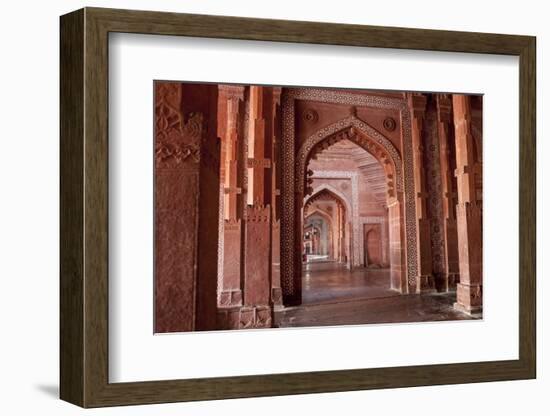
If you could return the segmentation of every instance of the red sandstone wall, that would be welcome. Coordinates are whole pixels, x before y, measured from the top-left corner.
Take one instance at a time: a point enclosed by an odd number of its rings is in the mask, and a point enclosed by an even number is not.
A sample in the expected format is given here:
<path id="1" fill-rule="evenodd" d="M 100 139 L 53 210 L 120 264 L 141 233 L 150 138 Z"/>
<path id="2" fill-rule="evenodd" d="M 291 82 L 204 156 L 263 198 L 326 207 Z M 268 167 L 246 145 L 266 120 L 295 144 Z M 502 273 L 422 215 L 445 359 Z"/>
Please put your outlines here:
<path id="1" fill-rule="evenodd" d="M 156 124 L 155 129 L 155 332 L 175 332 L 215 328 L 216 310 L 217 249 L 218 245 L 217 231 L 219 190 L 219 143 L 216 136 L 216 125 L 217 87 L 209 85 L 156 82 L 155 87 Z"/>
<path id="2" fill-rule="evenodd" d="M 401 129 L 399 123 L 400 118 L 399 111 L 391 109 L 381 109 L 373 107 L 356 107 L 348 105 L 316 102 L 310 101 L 298 101 L 296 104 L 296 146 L 300 146 L 306 138 L 320 129 L 349 116 L 353 114 L 367 123 L 386 136 L 394 145 L 399 151 L 401 148 Z M 394 130 L 384 126 L 384 121 L 389 118 L 393 119 L 396 123 Z"/>

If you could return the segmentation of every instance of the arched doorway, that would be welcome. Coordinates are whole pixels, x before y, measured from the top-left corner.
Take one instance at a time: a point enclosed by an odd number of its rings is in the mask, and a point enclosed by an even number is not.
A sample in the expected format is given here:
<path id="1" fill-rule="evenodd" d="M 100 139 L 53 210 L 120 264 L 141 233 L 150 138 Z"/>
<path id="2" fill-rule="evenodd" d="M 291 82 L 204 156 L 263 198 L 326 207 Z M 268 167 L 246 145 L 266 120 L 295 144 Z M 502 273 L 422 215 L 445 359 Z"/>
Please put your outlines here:
<path id="1" fill-rule="evenodd" d="M 345 264 L 347 268 L 351 268 L 351 241 L 349 229 L 349 223 L 351 216 L 351 206 L 344 196 L 326 184 L 315 189 L 312 195 L 308 196 L 304 202 L 303 213 L 303 225 L 307 224 L 307 219 L 312 215 L 318 215 L 325 219 L 330 226 L 331 235 L 332 253 L 331 259 L 337 262 Z"/>
<path id="2" fill-rule="evenodd" d="M 293 237 L 284 243 L 293 245 L 294 264 L 290 274 L 292 278 L 285 278 L 283 285 L 289 285 L 282 289 L 286 295 L 286 304 L 299 304 L 301 300 L 301 282 L 303 215 L 304 198 L 313 193 L 311 185 L 314 172 L 308 168 L 309 161 L 320 152 L 341 141 L 346 140 L 352 142 L 374 157 L 383 170 L 386 181 L 386 201 L 388 213 L 389 233 L 389 250 L 391 287 L 403 292 L 407 291 L 406 273 L 404 269 L 405 262 L 405 233 L 403 207 L 404 202 L 402 164 L 400 156 L 389 140 L 355 116 L 351 116 L 318 131 L 302 143 L 295 158 L 293 189 L 283 189 L 287 197 L 286 202 L 293 202 L 292 209 L 294 217 Z M 357 226 L 350 238 L 362 244 L 363 239 Z M 362 258 L 364 250 L 359 250 Z M 288 197 L 292 190 L 293 198 Z M 352 225 L 356 224 L 352 218 Z"/>
<path id="3" fill-rule="evenodd" d="M 372 225 L 365 224 L 364 229 L 364 247 L 365 253 L 364 255 L 365 267 L 370 268 L 376 267 L 379 268 L 383 266 L 382 255 L 382 244 L 381 237 L 380 224 L 376 224 Z"/>
<path id="4" fill-rule="evenodd" d="M 319 215 L 314 214 L 307 217 L 304 224 L 304 249 L 305 261 L 320 260 L 328 260 L 332 254 L 332 246 L 330 227 L 327 221 Z"/>
<path id="5" fill-rule="evenodd" d="M 315 209 L 317 210 L 309 211 L 304 217 L 304 254 L 314 254 L 320 256 L 328 260 L 333 260 L 335 256 L 335 248 L 333 236 L 334 235 L 332 218 L 328 216 L 325 212 Z M 313 244 L 317 237 L 319 241 L 317 252 L 313 253 L 309 249 L 309 251 L 305 249 Z"/>

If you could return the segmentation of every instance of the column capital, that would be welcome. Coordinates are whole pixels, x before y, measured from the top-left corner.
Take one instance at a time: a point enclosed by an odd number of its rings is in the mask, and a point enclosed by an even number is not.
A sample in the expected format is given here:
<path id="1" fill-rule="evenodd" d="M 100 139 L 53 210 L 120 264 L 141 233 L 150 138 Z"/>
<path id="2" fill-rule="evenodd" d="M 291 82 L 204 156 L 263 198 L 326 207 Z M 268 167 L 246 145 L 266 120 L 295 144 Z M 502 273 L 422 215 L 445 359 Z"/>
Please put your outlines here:
<path id="1" fill-rule="evenodd" d="M 458 94 L 453 94 L 452 99 L 453 111 L 454 121 L 457 126 L 462 120 L 471 121 L 471 113 L 470 98 L 468 95 Z"/>
<path id="2" fill-rule="evenodd" d="M 408 104 L 414 118 L 418 118 L 422 119 L 425 113 L 427 102 L 427 98 L 424 94 L 418 93 L 407 93 Z"/>
<path id="3" fill-rule="evenodd" d="M 450 123 L 452 119 L 452 101 L 449 94 L 437 94 L 436 97 L 437 109 L 437 113 L 438 121 L 444 123 Z"/>
<path id="4" fill-rule="evenodd" d="M 273 103 L 277 105 L 280 104 L 281 95 L 282 89 L 282 87 L 272 87 L 273 99 Z"/>
<path id="5" fill-rule="evenodd" d="M 219 84 L 218 89 L 219 97 L 227 99 L 235 99 L 244 100 L 244 93 L 245 87 L 240 85 Z"/>

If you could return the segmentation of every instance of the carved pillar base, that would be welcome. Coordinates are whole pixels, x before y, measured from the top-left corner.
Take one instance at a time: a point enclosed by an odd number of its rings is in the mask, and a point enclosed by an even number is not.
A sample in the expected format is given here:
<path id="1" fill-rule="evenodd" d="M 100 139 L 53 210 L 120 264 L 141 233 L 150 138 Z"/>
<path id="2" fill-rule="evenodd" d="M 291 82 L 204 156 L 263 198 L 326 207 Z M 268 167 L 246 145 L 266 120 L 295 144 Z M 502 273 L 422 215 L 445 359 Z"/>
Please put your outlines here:
<path id="1" fill-rule="evenodd" d="M 272 274 L 271 301 L 274 311 L 283 308 L 283 298 L 281 285 L 280 268 L 280 220 L 272 220 L 272 236 L 271 251 L 272 255 L 271 272 Z"/>
<path id="2" fill-rule="evenodd" d="M 272 325 L 272 312 L 270 306 L 256 306 L 254 307 L 245 307 L 241 310 L 240 329 L 261 328 L 270 328 Z"/>
<path id="3" fill-rule="evenodd" d="M 282 289 L 279 287 L 273 287 L 271 291 L 271 296 L 273 308 L 276 310 L 284 308 L 283 307 L 283 303 L 282 299 L 283 299 L 282 293 Z"/>
<path id="4" fill-rule="evenodd" d="M 242 306 L 242 300 L 243 298 L 241 289 L 234 289 L 232 290 L 224 290 L 220 293 L 219 302 L 220 307 L 225 307 Z"/>
<path id="5" fill-rule="evenodd" d="M 238 329 L 240 322 L 240 311 L 241 307 L 219 307 L 217 314 L 217 328 L 221 330 Z"/>
<path id="6" fill-rule="evenodd" d="M 443 292 L 452 292 L 456 290 L 456 286 L 460 280 L 460 275 L 457 273 L 450 273 L 446 274 L 441 275 L 441 281 L 439 285 L 438 286 L 439 290 Z"/>
<path id="7" fill-rule="evenodd" d="M 417 294 L 424 293 L 431 293 L 436 292 L 435 285 L 435 280 L 433 275 L 420 275 L 422 276 L 417 276 L 416 281 L 417 282 L 416 287 L 416 292 Z"/>
<path id="8" fill-rule="evenodd" d="M 227 330 L 236 329 L 271 328 L 273 321 L 271 308 L 268 306 L 254 306 L 252 307 L 244 306 L 242 307 L 222 307 L 218 309 L 217 320 L 218 329 Z"/>
<path id="9" fill-rule="evenodd" d="M 457 283 L 457 302 L 454 303 L 454 308 L 458 310 L 471 315 L 479 313 L 482 311 L 482 285 L 469 285 L 461 283 Z"/>

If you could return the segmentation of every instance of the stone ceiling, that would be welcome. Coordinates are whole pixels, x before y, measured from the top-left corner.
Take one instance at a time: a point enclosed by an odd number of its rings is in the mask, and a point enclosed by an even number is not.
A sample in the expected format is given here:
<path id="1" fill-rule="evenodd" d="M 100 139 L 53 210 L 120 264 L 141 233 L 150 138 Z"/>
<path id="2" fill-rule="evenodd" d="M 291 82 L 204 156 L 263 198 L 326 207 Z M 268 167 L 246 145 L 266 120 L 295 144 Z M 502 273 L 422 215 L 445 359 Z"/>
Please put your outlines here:
<path id="1" fill-rule="evenodd" d="M 348 140 L 344 140 L 336 143 L 317 154 L 317 159 L 310 162 L 310 169 L 322 168 L 327 162 L 334 166 L 347 166 L 339 170 L 345 170 L 350 167 L 350 162 L 358 170 L 371 189 L 377 202 L 385 205 L 386 199 L 386 179 L 384 171 L 379 162 L 369 153 L 354 143 Z"/>

